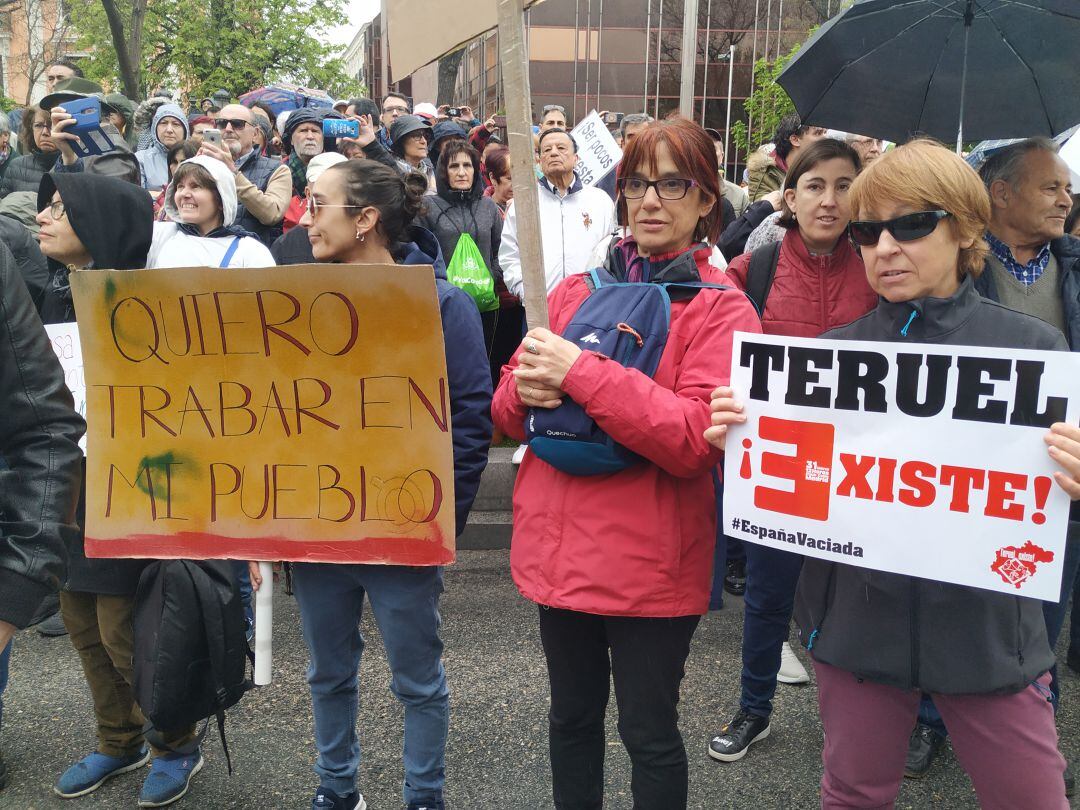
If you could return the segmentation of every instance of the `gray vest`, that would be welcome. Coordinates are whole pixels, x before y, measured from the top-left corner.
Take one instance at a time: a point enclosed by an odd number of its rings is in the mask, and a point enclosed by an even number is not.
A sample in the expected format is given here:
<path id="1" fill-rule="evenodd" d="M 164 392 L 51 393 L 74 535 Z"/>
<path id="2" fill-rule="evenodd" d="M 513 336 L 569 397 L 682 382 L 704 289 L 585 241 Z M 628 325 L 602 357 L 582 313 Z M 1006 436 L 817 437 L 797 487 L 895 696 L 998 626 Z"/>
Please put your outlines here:
<path id="1" fill-rule="evenodd" d="M 1005 269 L 1004 265 L 991 253 L 988 257 L 987 267 L 992 274 L 999 301 L 1006 306 L 1029 315 L 1036 317 L 1065 333 L 1066 324 L 1064 308 L 1060 290 L 1060 267 L 1057 259 L 1052 254 L 1045 270 L 1036 281 L 1029 285 L 1025 285 Z"/>

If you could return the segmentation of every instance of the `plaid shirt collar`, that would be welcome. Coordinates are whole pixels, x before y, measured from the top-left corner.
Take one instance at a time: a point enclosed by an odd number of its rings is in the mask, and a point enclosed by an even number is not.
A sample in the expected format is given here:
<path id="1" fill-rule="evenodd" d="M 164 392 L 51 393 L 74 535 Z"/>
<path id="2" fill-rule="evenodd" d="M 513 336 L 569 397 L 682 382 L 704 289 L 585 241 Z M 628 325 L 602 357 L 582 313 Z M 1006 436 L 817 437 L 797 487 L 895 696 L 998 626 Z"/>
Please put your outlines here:
<path id="1" fill-rule="evenodd" d="M 1039 279 L 1048 266 L 1051 254 L 1049 241 L 1044 245 L 1032 260 L 1024 264 L 1018 263 L 1009 247 L 991 234 L 987 232 L 985 237 L 992 253 L 1002 264 L 1008 272 L 1025 285 L 1030 285 Z"/>

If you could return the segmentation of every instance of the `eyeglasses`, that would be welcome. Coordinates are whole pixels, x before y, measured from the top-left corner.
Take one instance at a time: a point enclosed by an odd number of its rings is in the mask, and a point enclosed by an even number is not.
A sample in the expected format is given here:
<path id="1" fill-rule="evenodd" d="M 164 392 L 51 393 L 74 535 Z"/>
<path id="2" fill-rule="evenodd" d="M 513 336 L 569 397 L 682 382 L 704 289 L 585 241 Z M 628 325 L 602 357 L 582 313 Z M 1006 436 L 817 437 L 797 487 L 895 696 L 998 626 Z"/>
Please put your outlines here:
<path id="1" fill-rule="evenodd" d="M 924 238 L 933 232 L 940 221 L 952 214 L 942 210 L 933 210 L 908 214 L 884 221 L 851 221 L 850 226 L 851 238 L 857 245 L 867 247 L 876 245 L 883 230 L 887 230 L 897 242 L 908 242 Z"/>
<path id="2" fill-rule="evenodd" d="M 309 197 L 307 203 L 306 208 L 311 217 L 314 218 L 322 208 L 362 208 L 366 206 L 357 206 L 345 204 L 330 204 L 324 203 L 313 197 Z"/>
<path id="3" fill-rule="evenodd" d="M 542 113 L 545 114 L 552 111 L 557 111 L 565 115 L 566 112 L 564 107 L 560 105 L 551 104 L 549 105 L 545 105 L 542 110 Z"/>
<path id="4" fill-rule="evenodd" d="M 43 122 L 41 123 L 36 123 L 32 124 L 32 130 L 34 131 L 47 132 L 51 130 L 51 124 Z"/>
<path id="5" fill-rule="evenodd" d="M 387 106 L 382 108 L 382 112 L 387 114 L 397 112 L 397 113 L 406 114 L 410 113 L 408 107 L 397 105 L 393 105 L 391 106 Z"/>
<path id="6" fill-rule="evenodd" d="M 214 118 L 214 123 L 216 128 L 223 131 L 226 127 L 231 125 L 234 131 L 240 131 L 247 127 L 249 122 L 239 119 Z"/>
<path id="7" fill-rule="evenodd" d="M 51 218 L 54 220 L 58 220 L 64 217 L 66 209 L 64 203 L 61 201 L 54 201 L 46 209 L 49 210 Z"/>
<path id="8" fill-rule="evenodd" d="M 690 188 L 699 186 L 696 180 L 681 178 L 664 178 L 652 181 L 632 177 L 619 179 L 618 184 L 623 196 L 628 199 L 639 199 L 645 196 L 649 188 L 654 188 L 658 197 L 665 200 L 678 200 L 685 197 Z"/>

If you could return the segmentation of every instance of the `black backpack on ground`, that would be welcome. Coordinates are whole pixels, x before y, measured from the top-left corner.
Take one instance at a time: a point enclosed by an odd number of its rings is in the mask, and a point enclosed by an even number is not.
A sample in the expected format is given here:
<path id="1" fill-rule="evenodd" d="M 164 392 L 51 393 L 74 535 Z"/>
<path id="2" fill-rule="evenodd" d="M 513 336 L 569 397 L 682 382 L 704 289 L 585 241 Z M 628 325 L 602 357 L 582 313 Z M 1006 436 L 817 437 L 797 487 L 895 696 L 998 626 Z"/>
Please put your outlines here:
<path id="1" fill-rule="evenodd" d="M 757 309 L 759 318 L 763 316 L 766 302 L 774 280 L 781 248 L 783 241 L 775 241 L 758 247 L 752 253 L 747 272 L 747 279 L 745 292 Z"/>
<path id="2" fill-rule="evenodd" d="M 254 660 L 246 639 L 244 611 L 229 561 L 160 560 L 150 565 L 142 572 L 136 592 L 134 614 L 134 688 L 136 700 L 147 719 L 145 736 L 154 746 L 186 754 L 194 752 L 205 737 L 211 717 L 216 717 L 230 775 L 232 770 L 224 729 L 224 711 L 236 704 L 253 683 L 247 676 L 247 663 Z M 173 748 L 165 744 L 159 732 L 178 729 L 206 719 L 198 737 L 187 745 Z"/>

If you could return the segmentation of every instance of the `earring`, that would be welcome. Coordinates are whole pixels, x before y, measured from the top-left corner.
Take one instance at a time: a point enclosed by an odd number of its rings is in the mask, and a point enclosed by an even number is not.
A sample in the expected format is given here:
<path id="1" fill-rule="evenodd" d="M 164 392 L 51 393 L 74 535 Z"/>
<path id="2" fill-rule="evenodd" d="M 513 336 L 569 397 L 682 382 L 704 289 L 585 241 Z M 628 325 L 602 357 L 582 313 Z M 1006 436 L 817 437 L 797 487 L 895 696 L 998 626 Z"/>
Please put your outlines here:
<path id="1" fill-rule="evenodd" d="M 356 232 L 355 239 L 360 240 L 358 241 L 363 242 L 366 234 L 362 233 L 359 229 Z"/>

